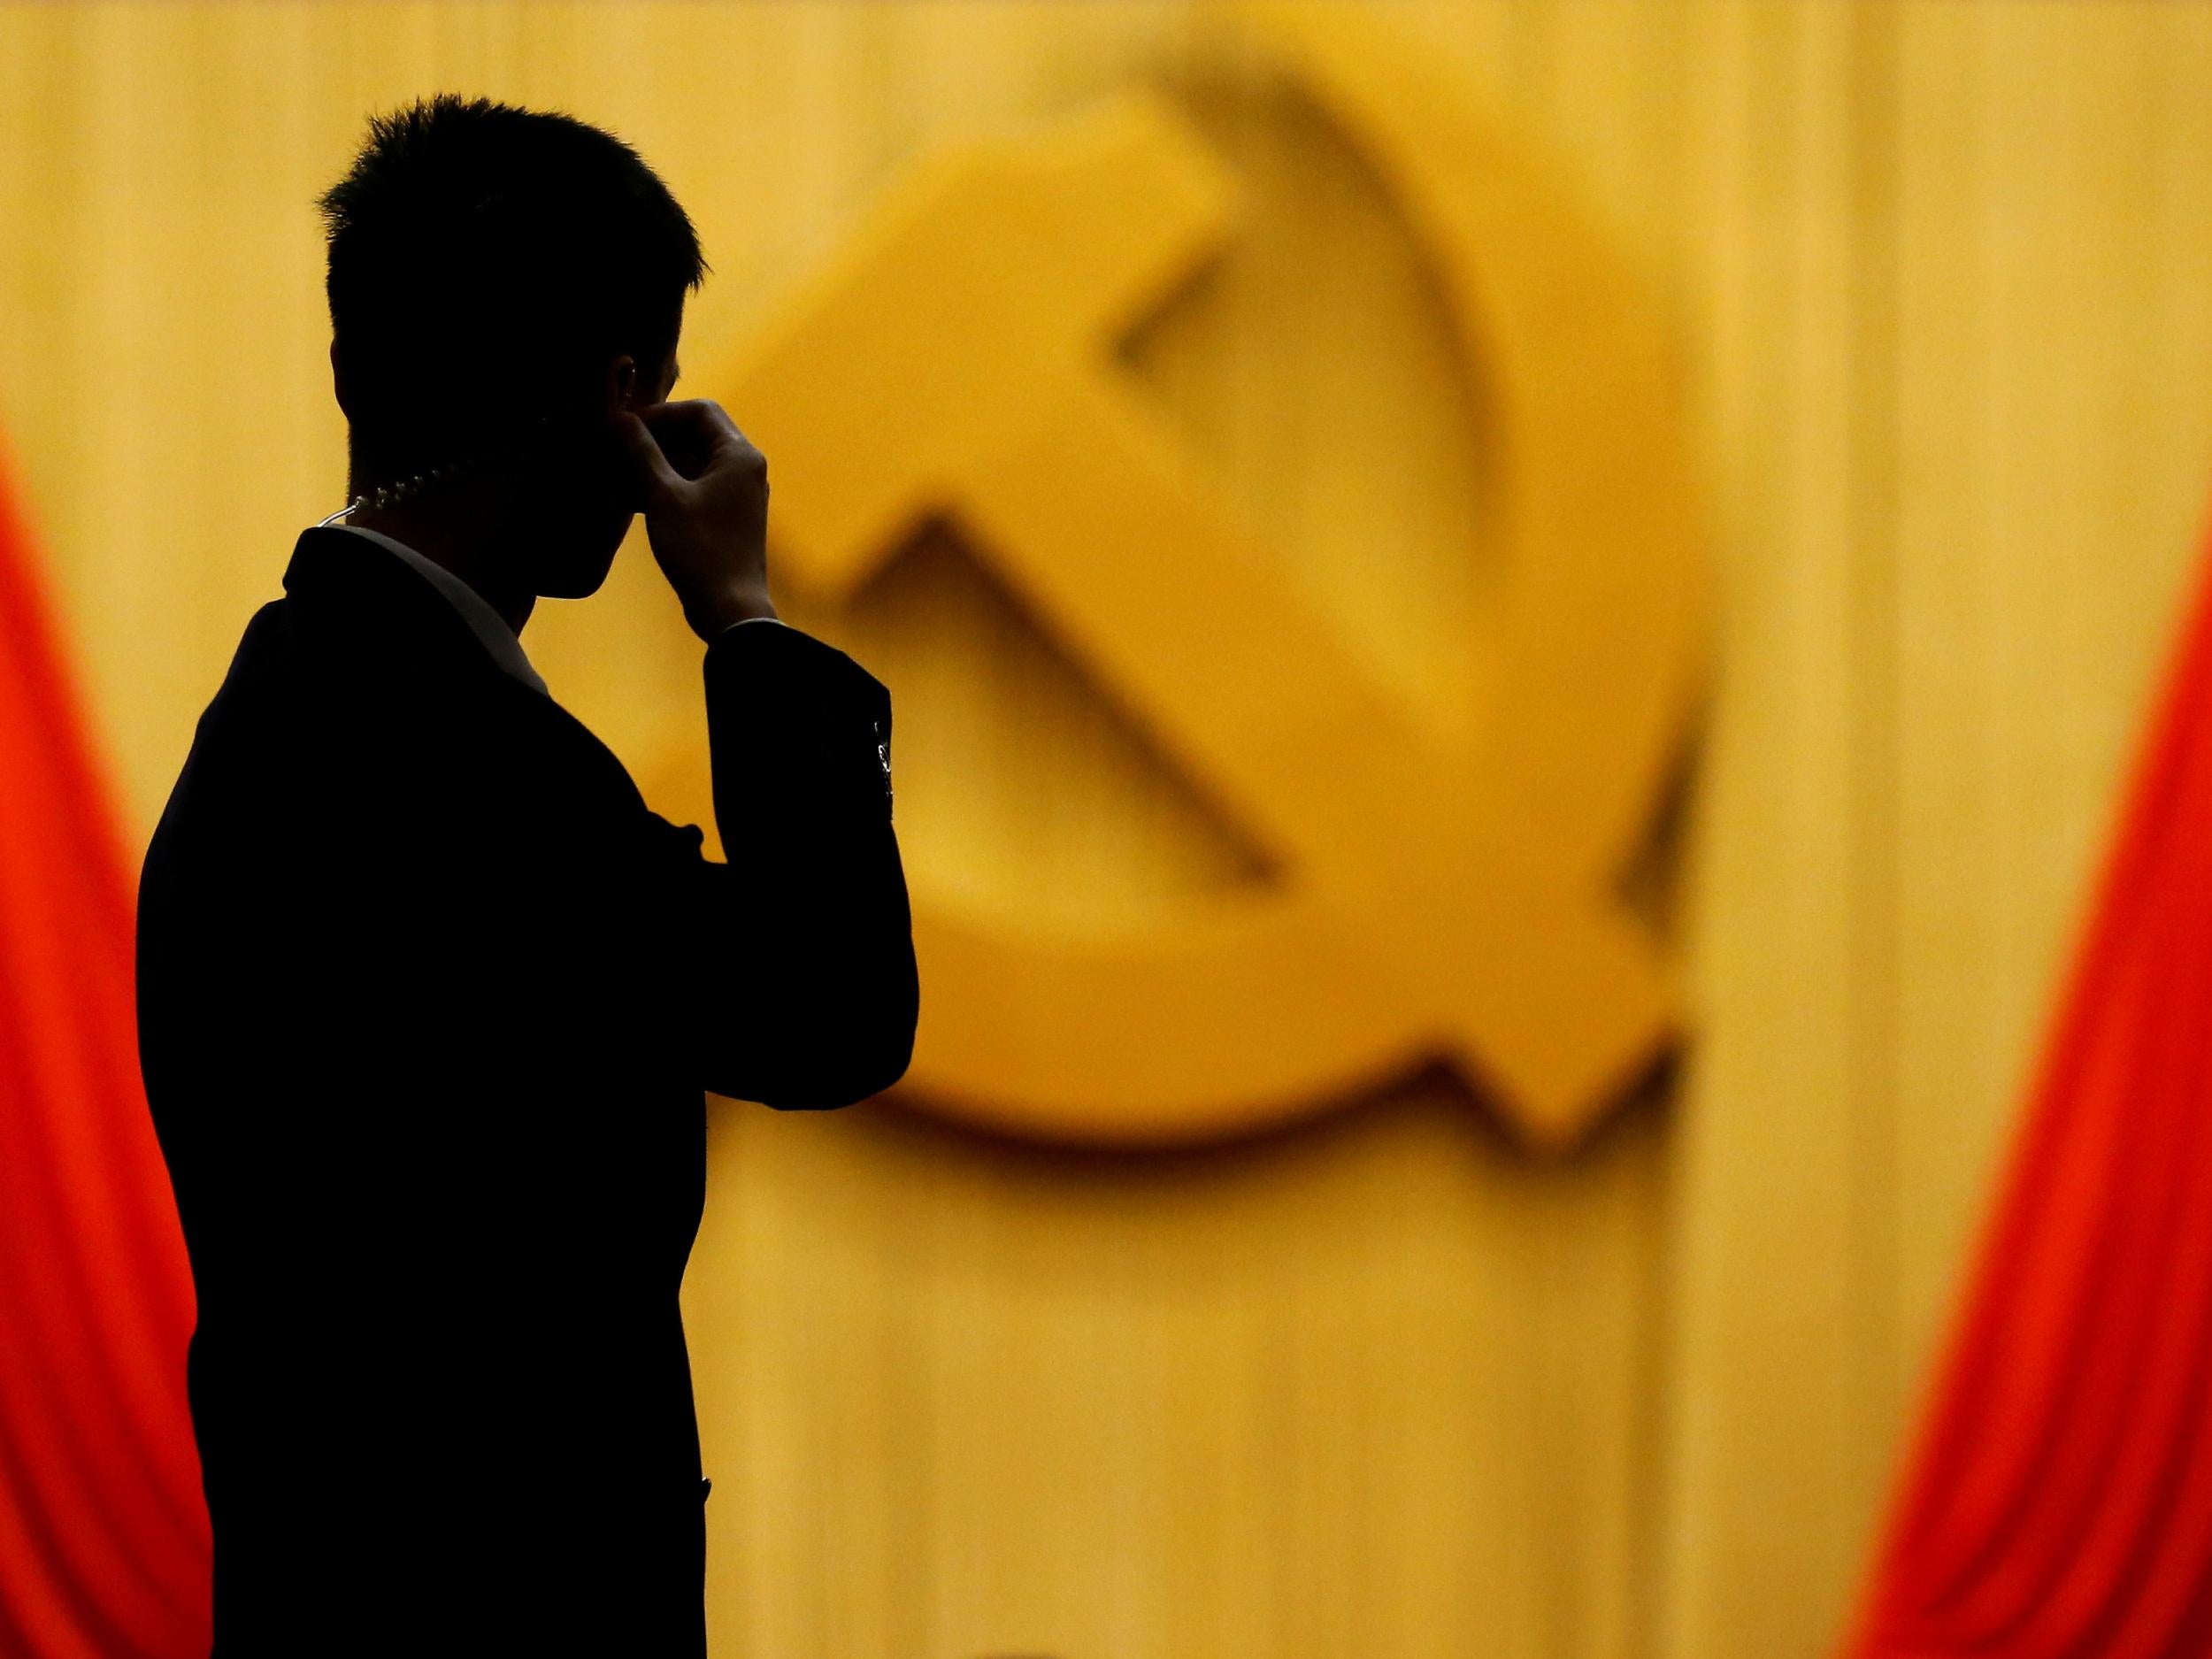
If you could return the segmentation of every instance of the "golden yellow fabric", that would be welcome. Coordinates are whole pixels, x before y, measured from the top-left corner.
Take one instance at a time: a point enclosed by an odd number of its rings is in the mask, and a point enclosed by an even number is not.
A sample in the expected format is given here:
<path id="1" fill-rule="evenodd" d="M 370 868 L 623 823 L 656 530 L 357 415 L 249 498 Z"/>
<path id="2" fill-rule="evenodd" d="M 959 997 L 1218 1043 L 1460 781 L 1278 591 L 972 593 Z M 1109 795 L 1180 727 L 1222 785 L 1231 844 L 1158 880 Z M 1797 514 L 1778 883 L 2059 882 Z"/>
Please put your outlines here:
<path id="1" fill-rule="evenodd" d="M 718 1655 L 856 1659 L 1013 1653 L 1217 1659 L 1761 1659 L 1816 1654 L 1834 1634 L 2043 1012 L 2200 526 L 2212 453 L 2212 12 L 2166 5 L 1461 3 L 1379 6 L 1570 177 L 1680 328 L 1718 585 L 1718 674 L 1673 893 L 1697 1041 L 1681 1072 L 1563 1162 L 1534 1161 L 1440 1082 L 1260 1141 L 1163 1156 L 1036 1150 L 879 1107 L 814 1119 L 718 1106 L 708 1221 L 686 1290 L 713 1496 L 710 1611 Z M 344 473 L 311 198 L 346 162 L 367 112 L 442 87 L 568 108 L 634 141 L 695 214 L 716 271 L 688 319 L 683 392 L 713 395 L 722 363 L 918 148 L 1148 87 L 1190 113 L 1261 207 L 1235 247 L 1125 343 L 1125 357 L 1273 552 L 1405 697 L 1448 729 L 1485 695 L 1485 406 L 1443 360 L 1429 274 L 1324 122 L 1242 74 L 1233 22 L 1207 5 L 0 5 L 0 438 L 27 495 L 132 836 L 142 842 L 250 609 L 272 595 L 297 529 L 340 504 Z M 786 613 L 862 656 L 900 698 L 899 818 L 918 882 L 1076 924 L 1264 875 L 1264 858 L 1178 778 L 952 534 L 929 530 L 845 609 L 794 589 Z M 541 608 L 526 642 L 558 695 L 612 741 L 665 810 L 695 816 L 696 654 L 637 540 L 598 600 Z"/>

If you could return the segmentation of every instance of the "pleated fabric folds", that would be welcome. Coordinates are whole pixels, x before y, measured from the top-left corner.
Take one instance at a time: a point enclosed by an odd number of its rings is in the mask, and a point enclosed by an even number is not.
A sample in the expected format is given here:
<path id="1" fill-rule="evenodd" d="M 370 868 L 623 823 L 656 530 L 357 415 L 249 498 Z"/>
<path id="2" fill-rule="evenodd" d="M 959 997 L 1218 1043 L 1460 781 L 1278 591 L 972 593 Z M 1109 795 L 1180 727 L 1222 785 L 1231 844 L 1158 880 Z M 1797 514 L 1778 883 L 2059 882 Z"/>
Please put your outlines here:
<path id="1" fill-rule="evenodd" d="M 34 541 L 0 457 L 0 1654 L 41 1659 L 194 1659 L 208 1653 L 211 1544 L 185 1389 L 185 1351 L 194 1320 L 192 1285 L 167 1176 L 142 1096 L 134 1032 L 131 878 L 38 585 Z"/>
<path id="2" fill-rule="evenodd" d="M 2142 750 L 1952 1338 L 1901 1482 L 1847 1654 L 1857 1659 L 2196 1659 L 2212 1652 L 2212 552 Z"/>

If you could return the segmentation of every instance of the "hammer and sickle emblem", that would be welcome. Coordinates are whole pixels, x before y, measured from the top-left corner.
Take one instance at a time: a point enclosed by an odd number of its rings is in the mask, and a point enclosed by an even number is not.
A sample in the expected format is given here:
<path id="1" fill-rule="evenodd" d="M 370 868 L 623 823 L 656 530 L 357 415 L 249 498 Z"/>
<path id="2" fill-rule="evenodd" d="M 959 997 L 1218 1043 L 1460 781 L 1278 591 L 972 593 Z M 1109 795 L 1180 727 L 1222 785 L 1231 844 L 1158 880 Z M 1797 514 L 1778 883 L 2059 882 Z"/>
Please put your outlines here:
<path id="1" fill-rule="evenodd" d="M 1212 900 L 1174 927 L 1058 937 L 915 895 L 925 1009 L 908 1088 L 933 1110 L 1029 1136 L 1132 1144 L 1217 1137 L 1354 1098 L 1422 1056 L 1448 1056 L 1534 1141 L 1570 1140 L 1671 1037 L 1676 1000 L 1655 941 L 1619 904 L 1614 887 L 1667 779 L 1695 687 L 1701 587 L 1694 499 L 1666 331 L 1655 304 L 1561 204 L 1556 188 L 1410 45 L 1352 10 L 1271 12 L 1270 36 L 1312 97 L 1386 182 L 1439 280 L 1465 363 L 1485 366 L 1502 414 L 1505 613 L 1494 689 L 1475 742 L 1445 746 L 1378 683 L 1317 604 L 1255 547 L 1208 478 L 1110 360 L 1115 334 L 1230 235 L 1235 180 L 1164 102 L 1135 95 L 1025 140 L 991 140 L 931 157 L 872 211 L 723 381 L 728 401 L 774 461 L 778 568 L 833 596 L 848 595 L 926 519 L 949 518 L 1004 581 L 1277 857 L 1280 883 Z"/>

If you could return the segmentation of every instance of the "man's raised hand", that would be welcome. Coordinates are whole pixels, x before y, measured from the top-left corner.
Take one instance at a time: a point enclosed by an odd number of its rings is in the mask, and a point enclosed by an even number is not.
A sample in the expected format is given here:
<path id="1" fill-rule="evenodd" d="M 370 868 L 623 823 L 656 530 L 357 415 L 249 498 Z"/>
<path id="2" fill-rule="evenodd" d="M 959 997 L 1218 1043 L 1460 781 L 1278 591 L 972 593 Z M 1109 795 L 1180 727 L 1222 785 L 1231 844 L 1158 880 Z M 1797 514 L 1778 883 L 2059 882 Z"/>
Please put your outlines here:
<path id="1" fill-rule="evenodd" d="M 769 490 L 765 459 L 718 403 L 706 398 L 667 402 L 616 416 L 618 430 L 634 467 L 652 553 L 682 605 L 687 621 L 702 639 L 710 641 L 737 621 L 777 614 L 768 594 L 765 530 Z"/>

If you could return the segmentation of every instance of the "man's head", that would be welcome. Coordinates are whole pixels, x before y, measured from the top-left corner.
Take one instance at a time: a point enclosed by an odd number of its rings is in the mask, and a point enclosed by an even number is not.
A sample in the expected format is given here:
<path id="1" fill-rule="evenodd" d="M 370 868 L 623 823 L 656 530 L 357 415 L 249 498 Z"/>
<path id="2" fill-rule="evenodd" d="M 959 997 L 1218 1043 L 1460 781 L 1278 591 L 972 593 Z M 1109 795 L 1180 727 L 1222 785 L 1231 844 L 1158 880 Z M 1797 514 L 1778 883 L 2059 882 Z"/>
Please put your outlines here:
<path id="1" fill-rule="evenodd" d="M 440 467 L 448 474 L 411 498 L 411 517 L 464 518 L 529 567 L 499 573 L 538 594 L 580 597 L 599 587 L 639 505 L 608 418 L 664 400 L 675 380 L 684 299 L 709 271 L 690 219 L 653 170 L 620 139 L 572 117 L 447 93 L 371 120 L 368 138 L 347 173 L 318 199 L 328 235 L 327 291 L 336 394 L 349 422 L 349 495 Z"/>

